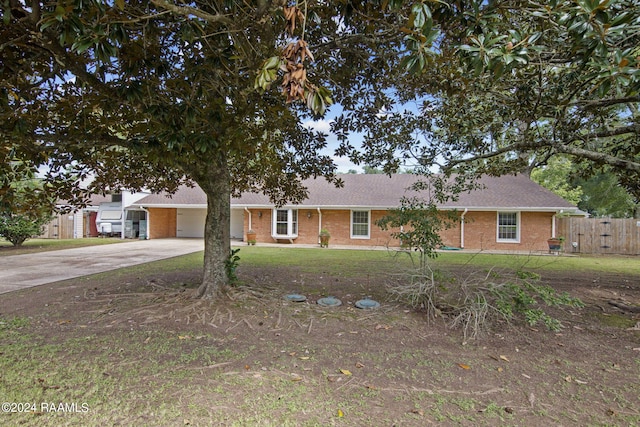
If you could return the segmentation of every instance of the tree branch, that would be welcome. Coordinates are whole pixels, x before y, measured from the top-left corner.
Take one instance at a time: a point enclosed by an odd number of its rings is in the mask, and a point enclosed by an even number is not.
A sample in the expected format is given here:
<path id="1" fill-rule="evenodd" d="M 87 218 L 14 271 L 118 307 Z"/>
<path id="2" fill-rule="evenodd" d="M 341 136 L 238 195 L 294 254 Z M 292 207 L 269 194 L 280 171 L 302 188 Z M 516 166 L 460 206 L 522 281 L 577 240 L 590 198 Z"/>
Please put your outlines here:
<path id="1" fill-rule="evenodd" d="M 164 0 L 151 0 L 151 2 L 158 7 L 168 10 L 178 15 L 185 16 L 195 16 L 211 23 L 219 23 L 227 25 L 233 22 L 226 15 L 217 14 L 210 14 L 196 8 L 188 6 L 179 6 Z"/>
<path id="2" fill-rule="evenodd" d="M 602 152 L 598 152 L 577 147 L 565 144 L 559 144 L 554 147 L 557 152 L 576 156 L 588 159 L 600 164 L 606 164 L 638 173 L 640 173 L 640 162 L 622 159 Z"/>
<path id="3" fill-rule="evenodd" d="M 622 98 L 603 99 L 597 100 L 579 100 L 571 102 L 571 105 L 582 106 L 586 108 L 599 108 L 606 107 L 614 105 L 631 103 L 640 102 L 640 95 L 639 95 Z"/>
<path id="4" fill-rule="evenodd" d="M 588 159 L 600 164 L 606 164 L 638 173 L 640 173 L 640 162 L 620 158 L 609 154 L 586 149 L 563 143 L 553 144 L 554 145 L 530 141 L 528 142 L 518 142 L 490 152 L 463 159 L 453 160 L 448 161 L 444 169 L 446 171 L 452 170 L 455 166 L 466 163 L 472 163 L 479 160 L 484 160 L 493 158 L 509 152 L 531 150 L 543 148 L 552 148 L 555 153 L 562 153 Z M 618 129 L 613 129 L 609 131 L 595 134 L 591 136 L 604 137 L 616 136 L 640 131 L 640 125 L 636 125 Z"/>
<path id="5" fill-rule="evenodd" d="M 640 135 L 640 124 L 634 124 L 629 126 L 623 127 L 619 127 L 605 130 L 598 132 L 593 133 L 584 138 L 580 138 L 581 140 L 586 141 L 592 137 L 599 138 L 604 138 L 608 137 L 624 135 L 629 134 L 633 134 Z"/>

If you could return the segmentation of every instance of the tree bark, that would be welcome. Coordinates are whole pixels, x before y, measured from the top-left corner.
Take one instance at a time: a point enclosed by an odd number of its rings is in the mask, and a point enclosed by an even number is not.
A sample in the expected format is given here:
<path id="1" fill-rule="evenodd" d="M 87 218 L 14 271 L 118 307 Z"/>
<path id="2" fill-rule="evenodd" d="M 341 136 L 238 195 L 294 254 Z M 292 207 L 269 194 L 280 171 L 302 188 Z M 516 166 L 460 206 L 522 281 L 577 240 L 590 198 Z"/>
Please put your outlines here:
<path id="1" fill-rule="evenodd" d="M 198 297 L 206 299 L 215 299 L 222 288 L 228 284 L 229 280 L 227 270 L 227 264 L 230 254 L 230 176 L 225 155 L 206 166 L 207 170 L 196 180 L 207 196 L 207 211 L 204 236 L 205 242 L 203 276 L 198 292 Z"/>

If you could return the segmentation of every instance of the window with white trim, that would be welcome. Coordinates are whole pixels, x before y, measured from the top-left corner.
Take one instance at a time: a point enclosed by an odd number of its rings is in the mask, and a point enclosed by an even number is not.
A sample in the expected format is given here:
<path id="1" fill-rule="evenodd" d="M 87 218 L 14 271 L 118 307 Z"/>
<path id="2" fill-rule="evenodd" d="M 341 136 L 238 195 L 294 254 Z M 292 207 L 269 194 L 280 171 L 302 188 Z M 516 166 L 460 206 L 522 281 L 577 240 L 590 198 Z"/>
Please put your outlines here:
<path id="1" fill-rule="evenodd" d="M 369 239 L 370 235 L 370 211 L 365 211 L 351 210 L 351 238 Z"/>
<path id="2" fill-rule="evenodd" d="M 295 238 L 298 234 L 298 211 L 294 209 L 278 209 L 274 210 L 272 231 L 275 237 L 290 238 Z"/>
<path id="3" fill-rule="evenodd" d="M 520 217 L 519 212 L 498 212 L 497 225 L 497 242 L 519 242 L 520 236 Z"/>

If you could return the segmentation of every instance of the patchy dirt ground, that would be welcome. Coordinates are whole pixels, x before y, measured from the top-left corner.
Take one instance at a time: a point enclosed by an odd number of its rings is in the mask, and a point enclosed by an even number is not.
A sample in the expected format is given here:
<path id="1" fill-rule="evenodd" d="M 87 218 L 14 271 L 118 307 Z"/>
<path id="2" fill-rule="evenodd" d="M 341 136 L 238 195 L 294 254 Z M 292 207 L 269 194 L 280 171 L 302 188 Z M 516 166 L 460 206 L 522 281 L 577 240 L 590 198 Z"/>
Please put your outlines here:
<path id="1" fill-rule="evenodd" d="M 231 290 L 215 304 L 191 299 L 200 273 L 196 270 L 153 277 L 121 276 L 115 281 L 105 275 L 47 285 L 0 297 L 0 319 L 29 318 L 30 322 L 19 330 L 37 344 L 24 358 L 52 357 L 18 379 L 0 372 L 0 385 L 16 388 L 37 382 L 41 389 L 38 401 L 89 400 L 89 413 L 63 414 L 0 414 L 0 422 L 4 425 L 214 425 L 336 425 L 363 426 L 486 425 L 639 425 L 640 417 L 640 314 L 632 311 L 640 305 L 640 278 L 587 272 L 543 273 L 542 281 L 582 299 L 587 307 L 555 312 L 565 327 L 557 333 L 521 325 L 497 324 L 490 336 L 464 344 L 460 332 L 448 329 L 440 322 L 427 323 L 423 315 L 388 299 L 383 278 L 362 280 L 326 275 L 311 275 L 299 269 L 239 268 L 239 276 L 246 286 Z M 2 357 L 18 357 L 7 349 L 22 344 L 16 335 L 4 336 Z M 360 310 L 353 304 L 365 296 L 383 303 L 377 310 Z M 343 301 L 340 307 L 320 307 L 315 301 L 330 294 Z M 72 381 L 65 382 L 62 365 L 77 365 Z M 307 295 L 306 302 L 289 302 L 282 297 L 293 292 Z M 101 382 L 112 394 L 103 396 L 99 390 Z M 49 345 L 50 353 L 38 353 Z"/>

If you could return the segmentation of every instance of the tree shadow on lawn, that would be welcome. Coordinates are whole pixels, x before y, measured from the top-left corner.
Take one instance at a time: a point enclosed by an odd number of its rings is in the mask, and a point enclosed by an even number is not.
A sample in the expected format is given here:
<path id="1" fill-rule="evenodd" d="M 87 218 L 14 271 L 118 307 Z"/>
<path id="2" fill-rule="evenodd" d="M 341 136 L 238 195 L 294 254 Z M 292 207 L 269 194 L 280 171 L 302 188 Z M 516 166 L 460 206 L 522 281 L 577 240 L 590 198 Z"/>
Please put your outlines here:
<path id="1" fill-rule="evenodd" d="M 636 279 L 599 274 L 595 286 L 592 273 L 545 273 L 544 280 L 585 300 L 586 308 L 554 311 L 564 326 L 560 332 L 503 323 L 495 324 L 487 337 L 463 344 L 461 332 L 448 329 L 441 320 L 427 322 L 424 315 L 389 299 L 386 290 L 390 277 L 359 277 L 309 273 L 296 267 L 254 268 L 243 266 L 238 270 L 241 286 L 229 290 L 215 303 L 192 299 L 200 276 L 197 269 L 141 277 L 134 272 L 115 275 L 104 274 L 52 284 L 0 296 L 0 335 L 2 346 L 0 393 L 11 402 L 87 402 L 89 411 L 71 413 L 47 412 L 0 414 L 4 425 L 95 425 L 101 423 L 128 425 L 391 425 L 420 426 L 433 423 L 467 425 L 640 424 L 640 332 L 628 328 L 640 319 L 606 304 L 612 295 L 636 302 L 640 293 Z M 361 310 L 353 305 L 366 296 L 382 302 L 379 309 Z M 314 303 L 325 296 L 335 296 L 343 301 L 340 307 L 322 307 Z M 289 302 L 284 297 L 291 292 L 306 295 L 306 302 Z M 622 317 L 622 324 L 606 324 L 604 318 Z"/>

